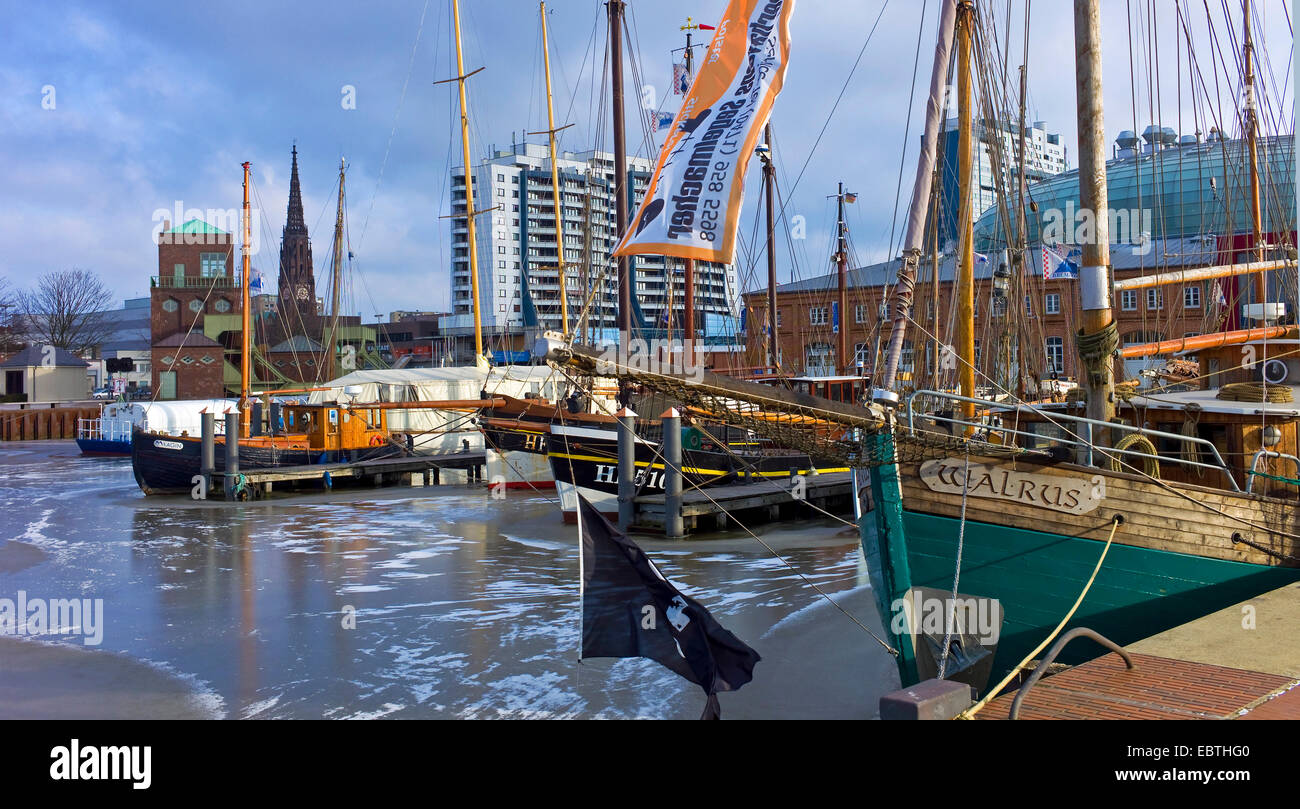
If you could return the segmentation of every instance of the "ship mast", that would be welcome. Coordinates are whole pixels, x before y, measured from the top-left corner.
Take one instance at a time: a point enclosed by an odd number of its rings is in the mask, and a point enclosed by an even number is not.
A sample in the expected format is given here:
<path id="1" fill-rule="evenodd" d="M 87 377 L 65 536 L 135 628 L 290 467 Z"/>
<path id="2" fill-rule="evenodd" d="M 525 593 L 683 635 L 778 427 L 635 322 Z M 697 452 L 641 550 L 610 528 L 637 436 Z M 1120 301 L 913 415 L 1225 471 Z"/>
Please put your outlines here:
<path id="1" fill-rule="evenodd" d="M 469 121 L 466 94 L 466 79 L 483 69 L 480 68 L 467 75 L 464 70 L 461 29 L 459 11 L 459 0 L 452 0 L 453 9 L 458 77 L 446 81 L 457 81 L 459 88 L 459 98 L 466 193 L 466 207 L 467 235 L 470 264 L 471 291 L 475 339 L 475 364 L 484 363 L 482 324 L 480 304 L 479 279 L 475 219 L 480 212 L 475 210 L 469 132 Z"/>
<path id="2" fill-rule="evenodd" d="M 767 237 L 768 303 L 768 329 L 769 333 L 768 348 L 769 357 L 767 364 L 775 374 L 779 373 L 778 352 L 778 338 L 775 246 L 774 192 L 775 178 L 773 142 L 770 122 L 765 126 L 765 138 L 767 149 L 762 166 L 765 192 Z"/>
<path id="3" fill-rule="evenodd" d="M 838 185 L 837 200 L 837 251 L 835 257 L 837 265 L 838 299 L 838 316 L 834 327 L 838 330 L 838 340 L 837 363 L 840 373 L 849 374 L 849 364 L 847 350 L 847 258 L 846 233 L 844 217 L 845 190 L 841 181 Z"/>
<path id="4" fill-rule="evenodd" d="M 623 238 L 628 226 L 628 197 L 625 136 L 622 48 L 622 17 L 625 0 L 608 0 L 609 42 L 611 73 L 611 94 L 614 161 L 614 176 L 617 232 L 615 244 Z M 621 349 L 630 353 L 630 341 L 633 337 L 632 298 L 634 284 L 629 256 L 617 256 L 619 291 L 618 311 Z M 630 406 L 631 386 L 624 379 L 620 384 L 620 404 Z"/>
<path id="5" fill-rule="evenodd" d="M 972 28 L 974 21 L 974 3 L 964 0 L 960 5 L 956 28 L 958 47 L 957 75 L 959 100 L 958 165 L 960 196 L 958 230 L 960 262 L 956 286 L 957 301 L 956 348 L 960 394 L 969 398 L 975 398 L 974 337 L 974 264 L 972 177 L 973 171 L 973 95 L 971 81 Z M 963 402 L 962 409 L 965 418 L 968 422 L 974 418 L 975 403 Z"/>
<path id="6" fill-rule="evenodd" d="M 558 283 L 561 302 L 561 330 L 567 340 L 570 333 L 566 284 L 566 269 L 564 252 L 562 195 L 560 187 L 555 136 L 557 132 L 566 127 L 556 128 L 553 108 L 551 75 L 545 2 L 541 2 L 540 7 L 547 102 L 549 146 L 556 230 Z"/>
<path id="7" fill-rule="evenodd" d="M 1077 114 L 1079 139 L 1080 209 L 1094 212 L 1094 238 L 1082 245 L 1082 260 L 1079 272 L 1079 286 L 1082 309 L 1082 326 L 1077 343 L 1086 379 L 1087 417 L 1099 421 L 1108 421 L 1114 416 L 1113 385 L 1113 353 L 1118 345 L 1118 334 L 1111 307 L 1108 198 L 1106 178 L 1106 151 L 1102 87 L 1102 59 L 1100 35 L 1099 0 L 1074 0 Z M 1094 436 L 1094 441 L 1101 442 L 1102 436 Z"/>
<path id="8" fill-rule="evenodd" d="M 338 203 L 334 235 L 333 250 L 332 302 L 329 337 L 325 347 L 328 352 L 329 379 L 337 378 L 337 346 L 341 299 L 341 284 L 343 261 L 343 235 L 345 195 L 345 163 L 341 157 L 339 178 Z"/>
<path id="9" fill-rule="evenodd" d="M 894 385 L 913 300 L 913 292 L 924 239 L 926 213 L 930 202 L 938 139 L 946 93 L 946 85 L 954 28 L 957 0 L 944 0 L 941 12 L 926 113 L 926 119 L 905 234 L 902 262 L 892 299 L 892 323 L 884 371 L 876 385 L 879 390 L 891 391 Z"/>
<path id="10" fill-rule="evenodd" d="M 694 340 L 696 335 L 695 314 L 695 260 L 691 258 L 684 258 L 684 301 L 683 324 L 684 341 L 683 346 L 683 364 L 694 362 Z M 700 28 L 699 24 L 694 24 L 692 18 L 688 16 L 686 24 L 680 28 L 686 32 L 685 65 L 688 80 L 693 74 L 693 55 L 692 32 Z M 670 299 L 668 308 L 670 313 L 672 308 Z M 671 341 L 671 327 L 668 335 Z"/>
<path id="11" fill-rule="evenodd" d="M 244 436 L 250 435 L 251 413 L 249 404 L 251 380 L 250 356 L 251 344 L 251 321 L 250 312 L 251 306 L 249 289 L 250 279 L 251 219 L 249 195 L 249 183 L 250 163 L 245 161 L 242 165 L 243 171 L 243 233 L 241 285 L 242 289 L 241 344 L 240 372 L 241 376 L 241 393 L 238 404 L 241 417 L 241 429 Z M 237 440 L 238 437 L 227 436 L 226 440 Z"/>
<path id="12" fill-rule="evenodd" d="M 1250 0 L 1243 0 L 1244 45 L 1243 50 L 1245 97 L 1244 112 L 1248 151 L 1250 188 L 1251 194 L 1253 236 L 1252 251 L 1255 262 L 1264 261 L 1261 206 L 1257 148 L 1257 133 L 1258 127 L 1255 92 L 1254 57 Z M 1267 303 L 1267 274 L 1259 273 L 1255 280 L 1255 303 L 1261 305 L 1261 321 L 1265 316 L 1262 305 Z"/>

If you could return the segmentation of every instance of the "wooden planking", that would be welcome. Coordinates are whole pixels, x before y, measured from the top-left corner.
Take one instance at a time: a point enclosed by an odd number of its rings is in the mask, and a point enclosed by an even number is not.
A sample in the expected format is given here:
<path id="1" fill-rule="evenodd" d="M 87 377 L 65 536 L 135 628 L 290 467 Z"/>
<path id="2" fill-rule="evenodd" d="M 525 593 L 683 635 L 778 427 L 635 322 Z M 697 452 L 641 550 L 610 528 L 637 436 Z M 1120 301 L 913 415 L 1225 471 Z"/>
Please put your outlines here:
<path id="1" fill-rule="evenodd" d="M 1300 522 L 1295 504 L 1285 501 L 1255 497 L 1183 484 L 1169 484 L 1170 490 L 1132 474 L 1105 473 L 1106 496 L 1097 510 L 1079 517 L 1006 500 L 968 496 L 965 504 L 968 520 L 1105 540 L 1112 515 L 1120 512 L 1126 520 L 1116 532 L 1116 543 L 1262 565 L 1280 564 L 1275 558 L 1243 544 L 1234 544 L 1231 537 L 1236 532 L 1287 555 L 1300 555 L 1300 542 L 1242 523 L 1241 519 L 1289 533 L 1300 533 Z M 904 502 L 908 510 L 956 518 L 961 515 L 962 494 L 934 492 L 919 479 L 919 463 L 901 464 Z M 1031 468 L 1034 473 L 1087 480 L 1100 472 L 1094 468 L 1071 465 L 1041 465 L 972 456 L 970 462 Z"/>

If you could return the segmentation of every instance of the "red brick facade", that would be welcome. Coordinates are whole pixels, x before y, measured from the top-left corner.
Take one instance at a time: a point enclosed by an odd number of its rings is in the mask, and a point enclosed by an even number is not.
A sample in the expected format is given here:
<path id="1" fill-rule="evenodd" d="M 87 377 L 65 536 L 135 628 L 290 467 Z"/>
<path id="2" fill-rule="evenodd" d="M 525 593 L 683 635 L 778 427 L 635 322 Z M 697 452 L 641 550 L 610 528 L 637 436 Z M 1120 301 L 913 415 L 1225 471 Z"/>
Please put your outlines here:
<path id="1" fill-rule="evenodd" d="M 151 325 L 153 388 L 158 398 L 197 398 L 216 398 L 224 395 L 222 380 L 223 347 L 203 335 L 204 316 L 208 314 L 240 314 L 242 303 L 240 280 L 235 268 L 239 250 L 231 234 L 216 231 L 195 219 L 173 230 L 166 223 L 158 239 L 158 273 L 151 281 L 150 321 Z M 175 373 L 175 395 L 171 396 L 171 384 L 163 385 L 163 372 Z"/>
<path id="2" fill-rule="evenodd" d="M 1185 294 L 1183 285 L 1163 286 L 1160 295 L 1149 298 L 1147 289 L 1126 296 L 1116 295 L 1113 305 L 1122 344 L 1177 338 L 1211 331 L 1205 319 L 1212 314 L 1213 283 L 1189 284 L 1197 291 Z M 833 333 L 832 312 L 839 293 L 834 288 L 809 291 L 777 292 L 778 344 L 782 354 L 782 369 L 800 374 L 811 372 L 809 360 L 821 347 L 837 365 L 838 334 Z M 1049 339 L 1059 340 L 1059 357 L 1063 364 L 1062 377 L 1077 377 L 1079 368 L 1075 340 L 1081 313 L 1077 280 L 1054 280 L 1046 283 L 1033 281 L 1034 293 L 1027 303 L 1022 295 L 1017 305 L 1024 308 L 1021 330 L 1044 345 L 1036 345 L 1030 356 L 1032 373 L 1045 374 L 1046 368 L 1032 367 L 1045 358 Z M 893 328 L 883 309 L 889 290 L 879 286 L 848 289 L 847 348 L 851 367 L 857 346 L 864 348 L 865 372 L 870 375 L 878 337 L 882 353 Z M 941 281 L 936 303 L 931 282 L 918 284 L 913 318 L 919 325 L 910 327 L 907 338 L 913 347 L 933 342 L 927 333 L 949 340 L 954 282 Z M 985 351 L 996 346 L 997 334 L 989 314 L 992 280 L 983 278 L 975 282 L 975 335 L 979 368 L 986 368 Z M 752 365 L 761 365 L 766 354 L 767 291 L 746 294 Z M 933 356 L 924 349 L 914 352 L 914 363 L 934 362 Z M 1116 278 L 1136 276 L 1140 271 L 1116 271 Z M 847 373 L 859 373 L 854 366 Z"/>

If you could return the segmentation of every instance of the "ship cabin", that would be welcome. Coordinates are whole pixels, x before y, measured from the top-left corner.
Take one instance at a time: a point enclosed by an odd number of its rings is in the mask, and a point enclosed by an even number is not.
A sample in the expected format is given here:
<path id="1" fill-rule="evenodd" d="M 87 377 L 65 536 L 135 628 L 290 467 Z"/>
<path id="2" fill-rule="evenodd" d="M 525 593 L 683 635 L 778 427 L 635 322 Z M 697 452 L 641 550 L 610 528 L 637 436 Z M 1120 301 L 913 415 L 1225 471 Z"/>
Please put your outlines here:
<path id="1" fill-rule="evenodd" d="M 305 440 L 304 445 L 312 450 L 335 451 L 379 446 L 387 443 L 389 439 L 386 410 L 380 407 L 346 406 L 331 404 L 287 404 L 281 407 L 281 424 L 272 425 L 272 435 L 291 435 Z"/>
<path id="2" fill-rule="evenodd" d="M 870 378 L 856 375 L 835 375 L 833 376 L 812 376 L 794 377 L 789 379 L 790 386 L 794 391 L 812 395 L 838 402 L 857 403 L 864 401 L 869 393 Z"/>

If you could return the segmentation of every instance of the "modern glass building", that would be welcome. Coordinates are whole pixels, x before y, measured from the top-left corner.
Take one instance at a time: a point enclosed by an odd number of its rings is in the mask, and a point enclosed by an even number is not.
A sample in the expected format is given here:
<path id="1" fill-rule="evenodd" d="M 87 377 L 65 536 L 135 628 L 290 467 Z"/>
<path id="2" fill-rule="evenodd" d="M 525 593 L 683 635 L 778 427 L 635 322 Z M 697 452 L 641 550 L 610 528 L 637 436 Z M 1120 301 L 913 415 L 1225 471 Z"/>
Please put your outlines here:
<path id="1" fill-rule="evenodd" d="M 1111 224 L 1110 242 L 1138 243 L 1140 239 L 1168 239 L 1212 235 L 1221 238 L 1252 232 L 1252 220 L 1247 143 L 1243 140 L 1198 140 L 1193 136 L 1176 137 L 1171 130 L 1148 129 L 1143 145 L 1133 133 L 1125 132 L 1117 139 L 1116 158 L 1106 163 Z M 1027 219 L 1028 244 L 1080 244 L 1087 217 L 1079 208 L 1078 169 L 1029 185 Z M 1296 171 L 1293 136 L 1259 138 L 1258 143 L 1262 229 L 1266 235 L 1296 230 Z M 996 207 L 986 210 L 975 225 L 976 249 L 984 253 L 1006 246 L 1006 219 L 1015 212 L 1000 212 Z"/>

